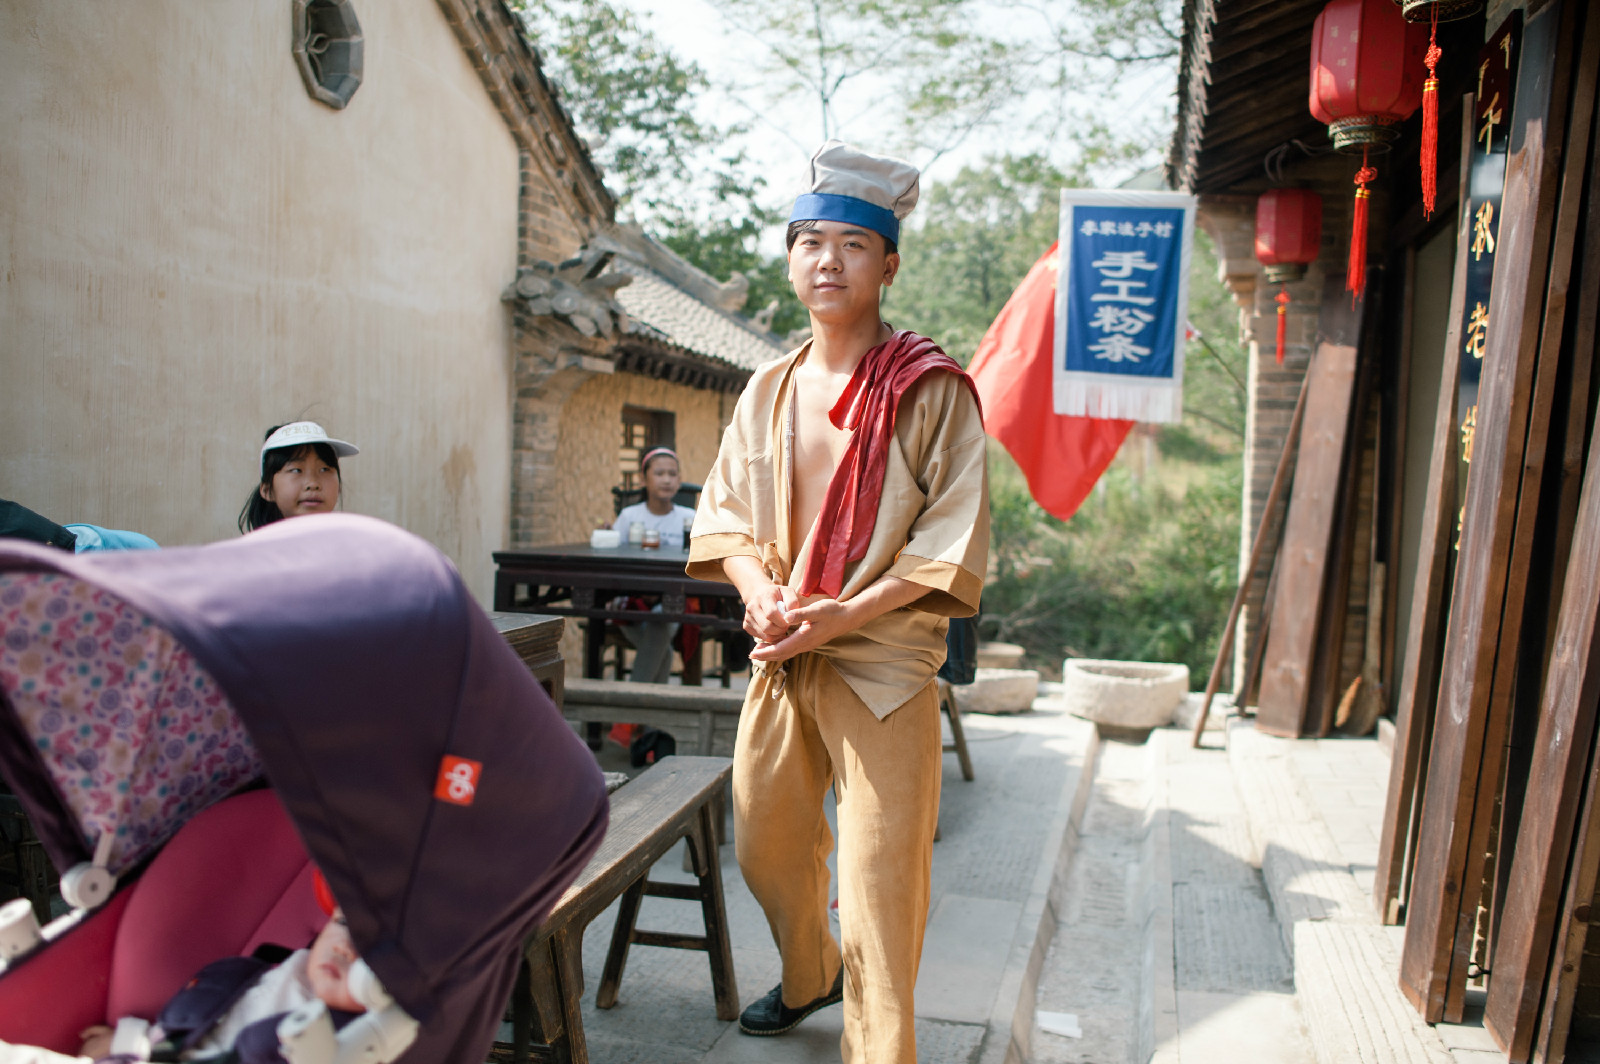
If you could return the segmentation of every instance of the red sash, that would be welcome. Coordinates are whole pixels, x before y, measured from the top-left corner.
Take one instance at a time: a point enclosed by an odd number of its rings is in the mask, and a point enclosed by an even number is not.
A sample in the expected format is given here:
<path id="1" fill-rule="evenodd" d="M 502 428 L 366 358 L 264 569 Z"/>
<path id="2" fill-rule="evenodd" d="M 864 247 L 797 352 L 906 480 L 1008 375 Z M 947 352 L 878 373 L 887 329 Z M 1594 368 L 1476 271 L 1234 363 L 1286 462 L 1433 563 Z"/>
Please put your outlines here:
<path id="1" fill-rule="evenodd" d="M 910 331 L 898 331 L 887 341 L 869 350 L 828 416 L 835 427 L 853 432 L 838 468 L 831 479 L 811 537 L 811 547 L 799 590 L 802 597 L 819 593 L 836 598 L 842 589 L 845 566 L 864 557 L 875 526 L 899 402 L 914 383 L 929 371 L 955 372 L 978 400 L 975 387 L 960 365 L 929 339 Z"/>

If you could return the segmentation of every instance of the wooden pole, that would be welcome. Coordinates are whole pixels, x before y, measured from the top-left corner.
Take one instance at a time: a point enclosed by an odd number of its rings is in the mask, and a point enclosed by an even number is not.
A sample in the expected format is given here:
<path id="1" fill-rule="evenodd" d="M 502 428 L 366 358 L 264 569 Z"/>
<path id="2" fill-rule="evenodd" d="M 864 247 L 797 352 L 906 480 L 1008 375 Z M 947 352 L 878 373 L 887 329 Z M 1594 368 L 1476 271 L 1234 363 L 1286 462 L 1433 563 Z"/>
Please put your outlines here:
<path id="1" fill-rule="evenodd" d="M 1273 517 L 1287 483 L 1305 409 L 1311 368 L 1308 364 L 1284 443 L 1280 459 L 1263 510 L 1244 573 L 1232 604 L 1222 636 L 1222 640 L 1208 680 L 1202 707 L 1194 725 L 1191 742 L 1193 748 L 1199 748 L 1211 705 L 1221 680 L 1226 661 L 1231 651 L 1237 623 L 1270 530 Z"/>
<path id="2" fill-rule="evenodd" d="M 1372 897 L 1384 925 L 1401 923 L 1404 878 L 1414 851 L 1421 804 L 1417 781 L 1425 777 L 1439 682 L 1441 649 L 1449 589 L 1448 577 L 1456 515 L 1458 454 L 1458 385 L 1470 246 L 1474 225 L 1470 204 L 1470 167 L 1475 127 L 1476 95 L 1463 96 L 1458 230 L 1448 322 L 1439 376 L 1440 386 L 1424 506 L 1417 536 L 1418 556 L 1396 702 L 1395 737 Z"/>
<path id="3" fill-rule="evenodd" d="M 1257 694 L 1266 643 L 1271 627 L 1271 619 L 1275 604 L 1281 556 L 1281 552 L 1275 552 L 1262 604 L 1260 620 L 1246 653 L 1246 663 L 1242 679 L 1238 686 L 1239 705 L 1248 706 L 1253 704 L 1252 695 Z"/>

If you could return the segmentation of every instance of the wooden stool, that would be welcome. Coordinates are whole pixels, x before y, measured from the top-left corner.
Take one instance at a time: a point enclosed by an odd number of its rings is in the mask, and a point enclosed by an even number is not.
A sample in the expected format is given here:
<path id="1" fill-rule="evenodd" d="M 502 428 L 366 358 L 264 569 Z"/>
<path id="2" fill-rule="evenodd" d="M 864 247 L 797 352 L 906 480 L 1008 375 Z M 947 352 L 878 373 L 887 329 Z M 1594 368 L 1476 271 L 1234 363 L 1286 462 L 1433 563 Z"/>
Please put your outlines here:
<path id="1" fill-rule="evenodd" d="M 953 687 L 947 680 L 939 679 L 937 683 L 940 708 L 948 718 L 951 726 L 953 741 L 942 746 L 945 752 L 956 751 L 962 776 L 965 781 L 973 781 L 975 777 L 968 750 L 960 715 L 953 692 Z"/>
<path id="2" fill-rule="evenodd" d="M 600 1008 L 615 1007 L 629 948 L 633 944 L 704 951 L 708 954 L 717 1018 L 734 1021 L 740 1010 L 727 924 L 713 815 L 715 800 L 732 774 L 730 759 L 669 756 L 612 794 L 610 827 L 598 853 L 557 904 L 540 930 L 525 946 L 523 962 L 512 1004 L 513 1043 L 496 1045 L 494 1059 L 520 1062 L 536 1059 L 567 1064 L 588 1064 L 579 1002 L 583 991 L 582 940 L 586 926 L 620 895 L 622 900 L 595 1002 Z M 636 923 L 640 904 L 644 895 L 699 901 L 706 934 L 688 935 L 638 930 Z M 697 880 L 695 884 L 659 883 L 648 880 L 649 869 L 681 838 L 687 838 Z"/>

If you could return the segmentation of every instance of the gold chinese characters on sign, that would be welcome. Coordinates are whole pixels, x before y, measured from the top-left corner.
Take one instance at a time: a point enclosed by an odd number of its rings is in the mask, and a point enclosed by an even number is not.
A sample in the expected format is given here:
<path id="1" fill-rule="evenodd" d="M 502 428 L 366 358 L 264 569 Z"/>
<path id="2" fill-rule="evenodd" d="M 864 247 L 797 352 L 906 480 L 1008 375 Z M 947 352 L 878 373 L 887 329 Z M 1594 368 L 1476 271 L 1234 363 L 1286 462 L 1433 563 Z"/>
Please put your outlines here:
<path id="1" fill-rule="evenodd" d="M 1484 356 L 1484 347 L 1489 318 L 1488 311 L 1483 301 L 1477 301 L 1468 321 L 1466 341 L 1463 352 L 1480 361 Z"/>
<path id="2" fill-rule="evenodd" d="M 1493 200 L 1485 200 L 1475 213 L 1473 236 L 1471 248 L 1475 258 L 1481 260 L 1485 252 L 1492 255 L 1495 251 L 1496 246 L 1494 220 L 1495 206 Z"/>

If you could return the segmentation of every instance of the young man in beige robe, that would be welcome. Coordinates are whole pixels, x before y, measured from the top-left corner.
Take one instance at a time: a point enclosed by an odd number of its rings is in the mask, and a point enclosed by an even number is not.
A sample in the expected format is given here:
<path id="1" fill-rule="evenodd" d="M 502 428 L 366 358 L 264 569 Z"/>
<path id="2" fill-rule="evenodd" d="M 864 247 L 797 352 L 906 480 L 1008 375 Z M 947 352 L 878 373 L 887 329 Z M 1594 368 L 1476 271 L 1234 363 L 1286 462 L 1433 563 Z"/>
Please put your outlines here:
<path id="1" fill-rule="evenodd" d="M 844 1000 L 843 1059 L 851 1064 L 901 1064 L 916 1060 L 913 994 L 930 900 L 931 859 L 942 773 L 942 739 L 934 676 L 945 657 L 947 618 L 976 613 L 986 569 L 989 527 L 984 430 L 970 380 L 927 339 L 893 331 L 879 319 L 879 297 L 899 268 L 898 223 L 916 202 L 918 173 L 907 164 L 829 141 L 811 160 L 811 191 L 797 200 L 788 235 L 790 279 L 811 316 L 813 338 L 794 352 L 757 370 L 738 403 L 700 500 L 687 567 L 690 576 L 733 582 L 746 605 L 745 628 L 758 641 L 734 756 L 735 847 L 745 880 L 764 909 L 782 958 L 782 984 L 744 1010 L 740 1029 L 749 1034 L 782 1034 L 820 1007 Z M 837 794 L 840 942 L 830 932 L 827 857 L 833 842 L 822 805 L 830 783 Z"/>

